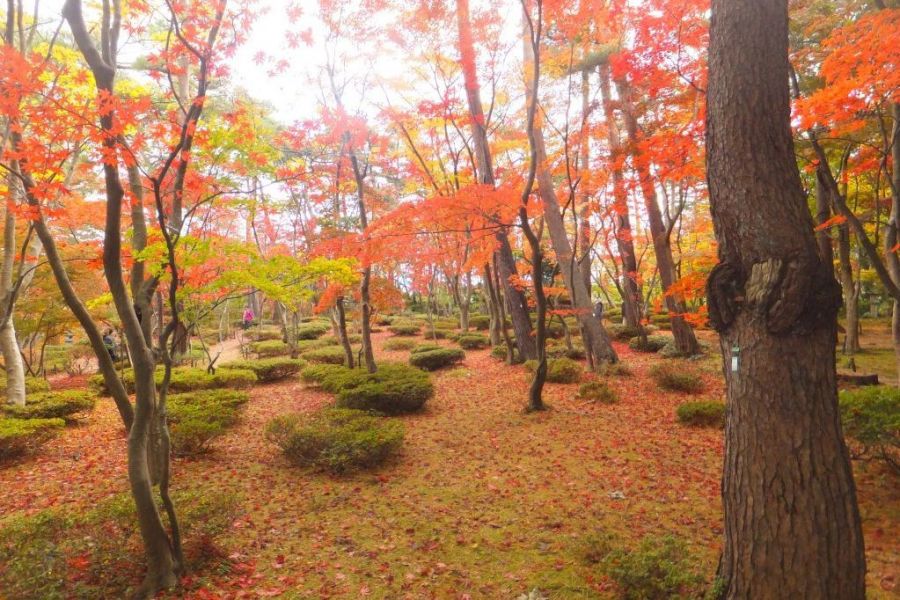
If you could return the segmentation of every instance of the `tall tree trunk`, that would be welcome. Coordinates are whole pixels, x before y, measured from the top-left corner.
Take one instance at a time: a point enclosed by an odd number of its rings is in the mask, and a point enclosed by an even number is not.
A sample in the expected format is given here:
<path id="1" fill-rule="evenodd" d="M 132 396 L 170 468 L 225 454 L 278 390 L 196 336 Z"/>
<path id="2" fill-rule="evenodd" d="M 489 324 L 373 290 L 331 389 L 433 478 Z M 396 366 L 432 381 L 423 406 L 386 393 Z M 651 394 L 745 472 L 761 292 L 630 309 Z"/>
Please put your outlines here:
<path id="1" fill-rule="evenodd" d="M 3 357 L 6 375 L 6 402 L 15 405 L 24 406 L 26 402 L 25 370 L 16 335 L 14 324 L 14 274 L 18 250 L 16 246 L 16 222 L 14 212 L 8 207 L 18 205 L 16 198 L 20 186 L 15 174 L 9 173 L 7 180 L 9 198 L 2 208 L 4 214 L 2 267 L 0 266 L 0 335 L 0 351 Z"/>
<path id="2" fill-rule="evenodd" d="M 375 361 L 371 338 L 371 312 L 370 295 L 371 267 L 367 257 L 362 272 L 362 276 L 360 284 L 360 309 L 362 352 L 366 368 L 371 374 L 378 370 Z M 368 220 L 364 197 L 364 180 L 365 176 L 357 158 L 355 151 L 351 148 L 349 153 L 357 189 L 357 197 L 361 228 L 365 237 L 367 235 Z"/>
<path id="3" fill-rule="evenodd" d="M 819 258 L 811 219 L 797 169 L 790 126 L 788 83 L 788 0 L 713 0 L 710 34 L 707 133 L 707 163 L 711 208 L 720 261 L 709 276 L 708 289 L 711 322 L 720 335 L 727 391 L 724 473 L 722 487 L 725 518 L 724 550 L 719 569 L 727 598 L 806 598 L 860 600 L 865 596 L 865 558 L 855 487 L 838 415 L 835 367 L 836 317 L 841 295 L 831 267 Z"/>
<path id="4" fill-rule="evenodd" d="M 493 186 L 495 184 L 490 151 L 487 138 L 486 120 L 481 103 L 480 90 L 476 72 L 475 55 L 470 22 L 468 0 L 457 0 L 458 41 L 466 94 L 470 115 L 470 124 L 472 129 L 478 179 L 480 183 Z M 527 360 L 537 358 L 537 352 L 532 333 L 532 326 L 525 294 L 514 283 L 512 277 L 518 275 L 506 227 L 498 227 L 496 234 L 498 248 L 496 254 L 496 267 L 507 301 L 520 355 Z"/>
<path id="5" fill-rule="evenodd" d="M 347 331 L 346 318 L 344 304 L 344 296 L 339 296 L 336 301 L 336 306 L 339 337 L 345 354 L 346 366 L 351 369 L 355 367 L 355 363 L 352 349 Z"/>
<path id="6" fill-rule="evenodd" d="M 893 103 L 892 108 L 892 114 L 894 123 L 892 134 L 892 158 L 893 170 L 891 182 L 892 194 L 891 212 L 885 237 L 885 249 L 886 261 L 889 273 L 894 284 L 900 287 L 900 258 L 896 249 L 900 236 L 900 103 Z M 892 336 L 898 381 L 900 381 L 900 301 L 895 297 L 893 302 L 892 325 Z"/>
<path id="7" fill-rule="evenodd" d="M 563 219 L 547 161 L 544 137 L 539 120 L 534 125 L 534 136 L 538 161 L 537 174 L 538 189 L 544 208 L 544 216 L 563 279 L 571 295 L 576 316 L 583 331 L 587 334 L 584 339 L 585 347 L 592 357 L 596 367 L 605 362 L 614 363 L 619 360 L 608 335 L 599 318 L 594 317 L 589 288 L 585 286 L 585 278 L 575 257 Z"/>
<path id="8" fill-rule="evenodd" d="M 626 324 L 631 327 L 640 327 L 641 317 L 640 300 L 642 296 L 638 283 L 637 261 L 634 246 L 628 206 L 627 191 L 620 162 L 622 154 L 620 137 L 615 117 L 613 100 L 611 96 L 611 75 L 608 63 L 604 62 L 599 65 L 600 84 L 603 100 L 602 104 L 606 121 L 613 183 L 614 207 L 616 226 L 616 242 L 622 264 L 622 276 L 623 316 Z"/>
<path id="9" fill-rule="evenodd" d="M 851 256 L 850 231 L 846 224 L 842 224 L 838 230 L 838 245 L 841 282 L 846 318 L 845 339 L 843 347 L 845 353 L 853 355 L 860 350 L 859 333 L 859 287 L 854 280 Z"/>
<path id="10" fill-rule="evenodd" d="M 630 91 L 625 83 L 621 82 L 617 85 L 633 163 L 637 173 L 646 211 L 665 303 L 669 314 L 674 341 L 678 353 L 683 356 L 691 356 L 699 353 L 699 345 L 691 327 L 684 318 L 687 308 L 681 295 L 670 291 L 678 279 L 670 243 L 669 230 L 663 220 L 654 183 L 646 157 L 642 155 L 639 144 L 640 138 Z"/>
<path id="11" fill-rule="evenodd" d="M 585 289 L 590 293 L 592 287 L 591 276 L 591 256 L 592 234 L 589 220 L 590 210 L 591 190 L 587 181 L 587 176 L 590 172 L 590 139 L 589 116 L 591 111 L 590 104 L 590 79 L 591 69 L 583 69 L 582 74 L 582 137 L 579 156 L 579 168 L 581 204 L 579 213 L 580 221 L 577 231 L 578 267 L 584 281 Z"/>

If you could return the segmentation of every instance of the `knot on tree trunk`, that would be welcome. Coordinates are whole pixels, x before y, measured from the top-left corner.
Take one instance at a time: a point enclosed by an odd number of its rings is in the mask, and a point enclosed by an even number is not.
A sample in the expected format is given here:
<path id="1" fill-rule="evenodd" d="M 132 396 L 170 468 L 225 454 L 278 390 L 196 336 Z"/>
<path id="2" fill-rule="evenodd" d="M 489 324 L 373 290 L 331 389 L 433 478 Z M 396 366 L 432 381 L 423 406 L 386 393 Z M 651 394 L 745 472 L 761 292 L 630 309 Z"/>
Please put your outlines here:
<path id="1" fill-rule="evenodd" d="M 750 311 L 752 318 L 765 320 L 766 330 L 775 335 L 792 334 L 807 334 L 820 327 L 833 322 L 841 303 L 841 290 L 830 269 L 816 257 L 795 255 L 784 258 L 771 258 L 752 264 L 749 276 L 745 276 L 741 267 L 727 261 L 718 264 L 711 273 L 707 285 L 710 323 L 719 334 L 727 331 L 742 309 Z"/>

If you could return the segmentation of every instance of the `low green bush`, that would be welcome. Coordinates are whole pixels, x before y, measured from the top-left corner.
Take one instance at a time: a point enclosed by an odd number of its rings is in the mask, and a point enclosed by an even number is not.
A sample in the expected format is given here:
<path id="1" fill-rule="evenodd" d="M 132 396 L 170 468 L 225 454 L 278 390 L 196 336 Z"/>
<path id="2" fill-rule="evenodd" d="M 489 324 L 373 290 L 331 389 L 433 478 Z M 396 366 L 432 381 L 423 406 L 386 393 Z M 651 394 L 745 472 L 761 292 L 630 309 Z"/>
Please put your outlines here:
<path id="1" fill-rule="evenodd" d="M 629 340 L 629 348 L 635 351 L 653 353 L 662 350 L 667 344 L 673 341 L 670 336 L 662 335 L 648 335 L 644 338 L 638 336 L 634 337 Z"/>
<path id="2" fill-rule="evenodd" d="M 417 411 L 433 395 L 434 389 L 428 373 L 412 366 L 400 363 L 382 362 L 374 374 L 362 369 L 350 369 L 342 367 L 314 371 L 309 367 L 303 371 L 302 376 L 305 381 L 315 382 L 324 390 L 337 395 L 336 402 L 338 407 L 366 410 L 372 410 L 387 414 L 397 414 Z"/>
<path id="3" fill-rule="evenodd" d="M 436 344 L 432 344 L 426 343 L 424 344 L 418 344 L 411 350 L 411 354 L 426 352 L 442 349 L 446 347 Z"/>
<path id="4" fill-rule="evenodd" d="M 233 361 L 222 365 L 217 373 L 218 374 L 223 370 L 229 370 L 250 371 L 254 373 L 258 382 L 265 383 L 281 380 L 297 373 L 305 366 L 305 361 L 298 359 L 293 359 L 282 357 L 265 359 Z"/>
<path id="5" fill-rule="evenodd" d="M 396 336 L 414 336 L 420 334 L 422 326 L 421 324 L 408 321 L 400 322 L 396 321 L 388 327 L 389 331 Z"/>
<path id="6" fill-rule="evenodd" d="M 453 330 L 459 328 L 459 322 L 455 320 L 451 319 L 434 319 L 433 324 L 434 328 L 438 329 Z M 428 327 L 427 321 L 425 327 Z"/>
<path id="7" fill-rule="evenodd" d="M 584 383 L 579 386 L 578 397 L 591 402 L 597 402 L 605 404 L 613 404 L 618 402 L 619 398 L 615 391 L 607 383 L 599 381 L 593 381 Z"/>
<path id="8" fill-rule="evenodd" d="M 331 330 L 330 324 L 320 321 L 312 321 L 312 322 L 301 324 L 297 329 L 296 334 L 297 340 L 313 340 L 322 336 L 326 333 Z"/>
<path id="9" fill-rule="evenodd" d="M 640 327 L 633 327 L 623 324 L 611 324 L 606 327 L 608 333 L 613 339 L 621 341 L 627 341 L 637 336 L 640 336 L 642 332 Z"/>
<path id="10" fill-rule="evenodd" d="M 291 351 L 291 347 L 287 344 L 280 340 L 268 340 L 264 341 L 254 342 L 250 344 L 250 350 L 261 358 L 290 355 Z"/>
<path id="11" fill-rule="evenodd" d="M 725 415 L 726 411 L 724 403 L 712 401 L 698 401 L 696 402 L 689 402 L 679 405 L 676 410 L 677 420 L 683 424 L 698 427 L 724 427 L 725 423 Z"/>
<path id="12" fill-rule="evenodd" d="M 258 382 L 258 378 L 254 370 L 233 368 L 218 370 L 212 377 L 213 385 L 206 389 L 228 388 L 235 389 L 246 389 L 253 386 Z M 177 386 L 172 390 L 176 392 L 185 391 L 191 391 L 185 386 Z"/>
<path id="13" fill-rule="evenodd" d="M 3 405 L 2 412 L 10 418 L 29 419 L 46 419 L 61 418 L 68 422 L 73 421 L 94 409 L 97 397 L 91 392 L 79 390 L 64 390 L 53 392 L 45 392 L 37 394 L 29 395 L 25 406 L 9 405 Z"/>
<path id="14" fill-rule="evenodd" d="M 328 364 L 324 362 L 319 364 L 313 364 L 306 367 L 301 371 L 301 378 L 304 382 L 312 384 L 321 385 L 325 378 L 333 374 L 341 374 L 348 370 L 342 365 Z"/>
<path id="15" fill-rule="evenodd" d="M 298 353 L 302 354 L 311 350 L 315 350 L 332 346 L 340 346 L 340 340 L 334 337 L 330 337 L 325 337 L 314 340 L 302 340 L 297 342 L 295 346 Z"/>
<path id="16" fill-rule="evenodd" d="M 892 386 L 870 386 L 840 392 L 839 404 L 844 435 L 849 438 L 853 458 L 873 458 L 884 461 L 894 470 L 900 472 L 900 389 Z"/>
<path id="17" fill-rule="evenodd" d="M 453 340 L 458 339 L 459 335 L 456 330 L 450 329 L 445 329 L 437 328 L 432 331 L 432 330 L 426 327 L 425 330 L 425 337 L 429 339 L 448 339 Z"/>
<path id="18" fill-rule="evenodd" d="M 49 382 L 45 379 L 38 377 L 25 377 L 25 387 L 26 395 L 47 392 L 51 390 Z M 0 392 L 6 393 L 7 381 L 4 370 L 0 369 Z"/>
<path id="19" fill-rule="evenodd" d="M 173 453 L 180 455 L 192 455 L 206 451 L 213 440 L 225 434 L 228 428 L 237 422 L 240 407 L 249 400 L 247 393 L 233 390 L 217 389 L 170 395 L 167 401 L 167 408 L 172 449 Z"/>
<path id="20" fill-rule="evenodd" d="M 618 596 L 624 600 L 684 600 L 703 597 L 705 580 L 688 558 L 691 554 L 685 542 L 672 536 L 644 536 L 635 550 L 616 547 L 610 538 L 599 537 L 587 541 L 583 553 L 587 562 L 598 564 L 602 572 L 614 582 L 618 589 Z"/>
<path id="21" fill-rule="evenodd" d="M 429 371 L 435 370 L 461 362 L 465 359 L 465 353 L 463 350 L 454 348 L 438 348 L 432 350 L 413 352 L 410 357 L 409 361 L 412 366 Z"/>
<path id="22" fill-rule="evenodd" d="M 36 513 L 23 511 L 0 518 L 0 596 L 11 599 L 84 600 L 134 597 L 137 583 L 141 582 L 146 566 L 133 500 L 129 493 L 123 493 L 86 508 L 81 506 L 44 509 Z M 226 532 L 238 515 L 239 503 L 235 496 L 221 491 L 176 491 L 171 494 L 178 513 L 187 569 L 200 580 L 230 566 L 227 556 L 230 552 L 218 545 L 217 538 Z M 180 590 L 179 597 L 193 597 L 191 584 L 184 580 L 188 588 Z"/>
<path id="23" fill-rule="evenodd" d="M 408 338 L 392 338 L 384 341 L 384 349 L 388 351 L 400 351 L 413 349 L 417 344 L 416 340 Z"/>
<path id="24" fill-rule="evenodd" d="M 705 388 L 705 384 L 699 374 L 693 371 L 686 369 L 684 365 L 669 363 L 654 365 L 650 370 L 650 375 L 661 389 L 695 394 L 703 392 Z"/>
<path id="25" fill-rule="evenodd" d="M 394 317 L 390 315 L 378 315 L 374 320 L 374 324 L 381 326 L 389 326 L 394 321 Z"/>
<path id="26" fill-rule="evenodd" d="M 621 362 L 617 362 L 613 364 L 607 363 L 602 363 L 597 369 L 597 373 L 602 376 L 609 377 L 629 377 L 633 376 L 633 370 L 626 364 Z"/>
<path id="27" fill-rule="evenodd" d="M 304 352 L 301 357 L 311 363 L 321 363 L 342 365 L 346 363 L 346 355 L 343 347 L 337 346 L 330 346 Z"/>
<path id="28" fill-rule="evenodd" d="M 505 361 L 507 357 L 507 347 L 505 343 L 501 343 L 491 348 L 491 356 L 497 359 Z"/>
<path id="29" fill-rule="evenodd" d="M 457 342 L 462 348 L 467 350 L 474 349 L 481 349 L 487 347 L 489 344 L 489 340 L 486 336 L 475 334 L 464 334 L 459 336 Z"/>
<path id="30" fill-rule="evenodd" d="M 563 358 L 557 359 L 548 359 L 547 382 L 570 384 L 579 382 L 583 373 L 583 369 L 580 363 L 570 359 Z M 539 363 L 535 360 L 529 360 L 524 363 L 526 370 L 530 373 L 534 373 Z"/>
<path id="31" fill-rule="evenodd" d="M 488 330 L 490 326 L 490 317 L 486 315 L 473 315 L 469 317 L 469 325 L 477 330 L 484 331 Z"/>
<path id="32" fill-rule="evenodd" d="M 0 418 L 0 460 L 13 457 L 35 449 L 50 439 L 61 429 L 65 426 L 65 421 L 59 418 L 43 419 L 30 419 Z"/>
<path id="33" fill-rule="evenodd" d="M 278 341 L 283 341 L 283 331 L 279 328 L 254 328 L 249 336 L 256 342 L 269 341 L 275 340 Z"/>
<path id="34" fill-rule="evenodd" d="M 550 358 L 568 358 L 574 360 L 584 360 L 586 357 L 585 348 L 580 344 L 574 344 L 570 349 L 562 340 L 548 340 L 547 345 L 547 356 Z"/>
<path id="35" fill-rule="evenodd" d="M 371 468 L 380 465 L 399 450 L 402 444 L 404 432 L 402 424 L 385 420 L 365 412 L 357 410 L 328 408 L 312 414 L 296 414 L 277 417 L 268 423 L 265 431 L 266 439 L 277 445 L 291 462 L 299 466 L 313 468 L 337 474 L 359 469 Z"/>
<path id="36" fill-rule="evenodd" d="M 257 380 L 256 375 L 251 371 L 235 369 L 220 369 L 214 375 L 208 373 L 205 369 L 196 367 L 174 367 L 172 371 L 169 387 L 169 393 L 181 393 L 199 390 L 229 387 L 240 389 L 251 387 Z M 89 386 L 102 395 L 109 395 L 102 374 L 97 374 L 89 378 Z M 133 369 L 125 369 L 120 375 L 128 393 L 134 393 L 135 389 Z M 157 367 L 154 378 L 157 386 L 161 386 L 164 376 L 164 367 Z"/>

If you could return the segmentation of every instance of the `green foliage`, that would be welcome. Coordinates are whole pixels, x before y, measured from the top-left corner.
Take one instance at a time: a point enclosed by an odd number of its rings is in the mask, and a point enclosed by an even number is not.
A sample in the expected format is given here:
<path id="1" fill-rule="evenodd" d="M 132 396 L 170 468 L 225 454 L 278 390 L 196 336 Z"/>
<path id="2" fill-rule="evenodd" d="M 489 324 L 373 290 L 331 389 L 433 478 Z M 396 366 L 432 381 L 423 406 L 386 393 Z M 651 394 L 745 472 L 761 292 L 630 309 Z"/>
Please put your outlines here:
<path id="1" fill-rule="evenodd" d="M 583 556 L 587 562 L 598 564 L 600 568 L 618 587 L 619 597 L 625 600 L 684 600 L 703 596 L 704 578 L 687 558 L 691 554 L 684 541 L 669 535 L 663 537 L 645 536 L 636 548 L 631 550 L 613 546 L 613 541 L 607 537 L 593 537 L 586 541 Z"/>
<path id="2" fill-rule="evenodd" d="M 327 323 L 320 321 L 313 321 L 315 322 L 306 323 L 299 326 L 296 333 L 298 340 L 312 340 L 320 337 L 331 330 L 331 326 Z"/>
<path id="3" fill-rule="evenodd" d="M 410 321 L 399 321 L 395 320 L 387 329 L 396 336 L 414 336 L 420 334 L 421 330 L 421 323 L 418 323 Z"/>
<path id="4" fill-rule="evenodd" d="M 687 425 L 701 427 L 724 427 L 725 423 L 725 404 L 720 402 L 710 401 L 698 401 L 696 402 L 689 402 L 679 405 L 676 410 L 676 414 L 679 422 Z"/>
<path id="5" fill-rule="evenodd" d="M 317 382 L 322 389 L 337 395 L 336 405 L 340 407 L 367 410 L 372 410 L 388 414 L 397 414 L 416 411 L 433 395 L 434 390 L 428 373 L 409 365 L 398 363 L 382 362 L 374 374 L 362 369 L 350 369 L 343 367 L 326 368 L 314 370 L 309 366 L 301 375 L 305 381 Z"/>
<path id="6" fill-rule="evenodd" d="M 50 391 L 50 385 L 47 380 L 39 377 L 25 377 L 25 387 L 26 395 L 41 393 Z M 0 391 L 5 393 L 7 381 L 4 371 L 0 370 Z"/>
<path id="7" fill-rule="evenodd" d="M 327 347 L 340 345 L 340 341 L 336 338 L 332 337 L 325 337 L 314 340 L 302 340 L 297 342 L 295 346 L 298 353 L 302 354 L 309 351 Z"/>
<path id="8" fill-rule="evenodd" d="M 135 591 L 131 586 L 140 581 L 145 567 L 133 502 L 129 494 L 119 494 L 87 510 L 81 509 L 51 508 L 30 515 L 16 514 L 0 519 L 0 586 L 4 598 L 39 598 L 43 600 L 92 600 L 98 598 L 128 598 Z M 177 508 L 188 568 L 193 573 L 228 554 L 215 546 L 215 538 L 227 531 L 238 512 L 238 502 L 235 496 L 217 491 L 213 493 L 175 491 L 172 495 Z"/>
<path id="9" fill-rule="evenodd" d="M 291 347 L 279 339 L 277 340 L 269 340 L 250 343 L 250 350 L 261 358 L 267 357 L 282 356 L 289 355 L 291 352 Z"/>
<path id="10" fill-rule="evenodd" d="M 695 394 L 703 392 L 705 388 L 705 384 L 699 374 L 690 370 L 687 370 L 683 364 L 669 363 L 654 365 L 650 370 L 650 375 L 661 389 Z"/>
<path id="11" fill-rule="evenodd" d="M 469 318 L 469 325 L 477 330 L 484 331 L 488 330 L 490 325 L 490 317 L 486 315 L 471 315 Z"/>
<path id="12" fill-rule="evenodd" d="M 53 437 L 57 431 L 65 426 L 65 422 L 60 418 L 40 419 L 30 419 L 0 418 L 0 460 L 13 457 L 35 449 Z"/>
<path id="13" fill-rule="evenodd" d="M 453 340 L 458 339 L 459 335 L 454 329 L 440 328 L 435 328 L 433 331 L 426 327 L 425 336 L 430 339 L 449 339 Z"/>
<path id="14" fill-rule="evenodd" d="M 618 362 L 613 364 L 607 363 L 601 364 L 597 369 L 597 373 L 602 376 L 609 377 L 629 377 L 633 376 L 633 371 L 629 366 L 622 362 Z"/>
<path id="15" fill-rule="evenodd" d="M 492 348 L 491 352 L 491 356 L 500 360 L 506 361 L 507 355 L 507 347 L 505 343 L 500 343 Z"/>
<path id="16" fill-rule="evenodd" d="M 249 370 L 233 368 L 218 370 L 215 374 L 211 376 L 213 385 L 209 388 L 197 388 L 200 389 L 213 389 L 220 388 L 247 389 L 257 383 L 258 379 L 254 370 Z M 179 386 L 172 391 L 189 391 L 186 386 Z"/>
<path id="17" fill-rule="evenodd" d="M 342 374 L 349 369 L 341 365 L 321 363 L 307 366 L 301 372 L 301 378 L 305 383 L 317 384 L 321 385 L 325 378 L 333 374 Z"/>
<path id="18" fill-rule="evenodd" d="M 346 356 L 343 348 L 339 346 L 330 346 L 304 352 L 302 356 L 304 359 L 312 363 L 321 363 L 342 365 L 346 363 Z"/>
<path id="19" fill-rule="evenodd" d="M 226 430 L 237 422 L 240 407 L 248 401 L 248 393 L 237 391 L 221 389 L 217 390 L 207 390 L 168 396 L 167 407 L 172 448 L 174 454 L 185 455 L 197 454 L 207 450 L 210 442 L 224 434 Z"/>
<path id="20" fill-rule="evenodd" d="M 583 369 L 581 364 L 573 360 L 565 358 L 549 359 L 546 382 L 570 384 L 579 382 L 582 375 Z M 526 370 L 530 373 L 534 373 L 539 363 L 535 360 L 529 360 L 524 363 Z"/>
<path id="21" fill-rule="evenodd" d="M 65 391 L 47 392 L 30 395 L 25 406 L 9 405 L 3 406 L 2 410 L 5 415 L 12 418 L 27 419 L 46 419 L 61 418 L 67 421 L 73 421 L 85 413 L 93 410 L 96 402 L 96 397 L 92 392 L 77 390 L 63 390 Z"/>
<path id="22" fill-rule="evenodd" d="M 464 349 L 481 349 L 487 347 L 489 344 L 489 340 L 486 336 L 475 334 L 463 334 L 457 339 L 457 343 Z"/>
<path id="23" fill-rule="evenodd" d="M 427 344 L 419 344 L 412 349 L 411 354 L 426 352 L 442 349 L 446 347 L 436 344 Z"/>
<path id="24" fill-rule="evenodd" d="M 593 402 L 597 402 L 605 404 L 610 404 L 617 403 L 619 399 L 615 391 L 607 383 L 599 381 L 592 381 L 583 383 L 579 386 L 578 397 Z"/>
<path id="25" fill-rule="evenodd" d="M 459 328 L 459 322 L 455 320 L 451 319 L 434 319 L 433 324 L 434 328 L 439 329 L 450 330 L 454 330 Z M 428 326 L 426 322 L 426 327 Z"/>
<path id="26" fill-rule="evenodd" d="M 304 361 L 299 359 L 281 358 L 271 358 L 267 359 L 234 361 L 221 365 L 220 370 L 232 370 L 251 371 L 256 375 L 256 379 L 262 383 L 277 381 L 298 373 L 305 365 Z"/>
<path id="27" fill-rule="evenodd" d="M 613 339 L 621 341 L 627 341 L 637 336 L 640 336 L 642 332 L 640 327 L 631 327 L 625 324 L 612 324 L 606 327 L 609 334 Z"/>
<path id="28" fill-rule="evenodd" d="M 636 351 L 652 353 L 660 351 L 669 343 L 673 341 L 670 336 L 662 335 L 647 335 L 645 339 L 640 336 L 635 336 L 629 340 L 629 348 Z"/>
<path id="29" fill-rule="evenodd" d="M 251 334 L 252 339 L 258 342 L 275 340 L 276 341 L 283 341 L 283 331 L 279 328 L 254 328 Z"/>
<path id="30" fill-rule="evenodd" d="M 895 471 L 900 471 L 900 389 L 890 386 L 872 386 L 849 390 L 840 391 L 839 404 L 844 435 L 851 439 L 858 447 L 852 448 L 855 458 L 863 458 L 870 456 L 886 461 Z"/>
<path id="31" fill-rule="evenodd" d="M 280 447 L 289 460 L 299 466 L 316 468 L 335 474 L 339 474 L 358 469 L 372 468 L 383 463 L 401 447 L 404 433 L 402 424 L 385 420 L 362 411 L 337 408 L 330 408 L 311 414 L 278 416 L 267 424 L 265 435 L 268 440 Z"/>
<path id="32" fill-rule="evenodd" d="M 571 349 L 561 340 L 548 340 L 546 349 L 548 358 L 569 358 L 573 360 L 584 360 L 586 357 L 584 346 L 575 343 Z"/>
<path id="33" fill-rule="evenodd" d="M 439 348 L 423 351 L 416 351 L 411 354 L 409 361 L 411 365 L 425 370 L 432 371 L 461 362 L 465 359 L 465 354 L 463 350 L 454 348 Z"/>
<path id="34" fill-rule="evenodd" d="M 384 341 L 384 349 L 390 351 L 395 351 L 410 350 L 416 346 L 417 344 L 416 340 L 405 338 L 392 338 Z"/>

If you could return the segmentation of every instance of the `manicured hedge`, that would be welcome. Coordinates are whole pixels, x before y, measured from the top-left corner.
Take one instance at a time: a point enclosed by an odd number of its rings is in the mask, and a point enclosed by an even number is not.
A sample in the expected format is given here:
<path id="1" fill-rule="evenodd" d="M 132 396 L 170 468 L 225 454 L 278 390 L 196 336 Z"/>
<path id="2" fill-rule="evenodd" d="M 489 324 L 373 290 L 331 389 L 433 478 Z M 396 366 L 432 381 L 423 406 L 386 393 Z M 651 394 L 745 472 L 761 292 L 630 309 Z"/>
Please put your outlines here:
<path id="1" fill-rule="evenodd" d="M 306 364 L 303 360 L 287 358 L 270 358 L 268 359 L 248 360 L 234 361 L 221 365 L 220 370 L 233 370 L 250 371 L 255 373 L 258 382 L 264 383 L 277 381 L 298 373 Z"/>
<path id="2" fill-rule="evenodd" d="M 573 360 L 565 358 L 548 359 L 548 368 L 546 381 L 552 383 L 563 383 L 570 384 L 579 382 L 583 372 L 583 368 L 581 364 Z M 524 363 L 526 370 L 532 374 L 536 371 L 538 364 L 537 360 L 529 360 Z"/>
<path id="3" fill-rule="evenodd" d="M 481 349 L 487 347 L 490 342 L 486 336 L 475 334 L 464 334 L 459 336 L 457 343 L 464 349 Z"/>
<path id="4" fill-rule="evenodd" d="M 438 348 L 419 352 L 413 352 L 410 357 L 409 361 L 411 365 L 425 370 L 431 371 L 462 362 L 465 358 L 465 353 L 462 349 L 440 347 L 442 348 Z"/>
<path id="5" fill-rule="evenodd" d="M 28 419 L 0 418 L 0 460 L 11 458 L 35 449 L 50 439 L 65 426 L 64 420 L 59 418 L 47 419 Z"/>
<path id="6" fill-rule="evenodd" d="M 96 402 L 96 396 L 93 392 L 78 390 L 64 390 L 29 395 L 25 406 L 11 405 L 4 405 L 1 410 L 7 417 L 22 419 L 49 419 L 60 418 L 66 421 L 73 421 L 84 414 L 93 410 Z"/>
<path id="7" fill-rule="evenodd" d="M 167 402 L 167 409 L 172 450 L 175 454 L 184 455 L 198 454 L 207 450 L 210 442 L 226 433 L 227 429 L 238 421 L 240 407 L 247 402 L 249 398 L 246 392 L 222 389 L 199 391 L 169 396 Z"/>
<path id="8" fill-rule="evenodd" d="M 709 401 L 700 401 L 696 402 L 689 402 L 679 405 L 676 410 L 677 420 L 683 424 L 700 427 L 724 427 L 725 423 L 725 404 L 721 402 Z"/>

